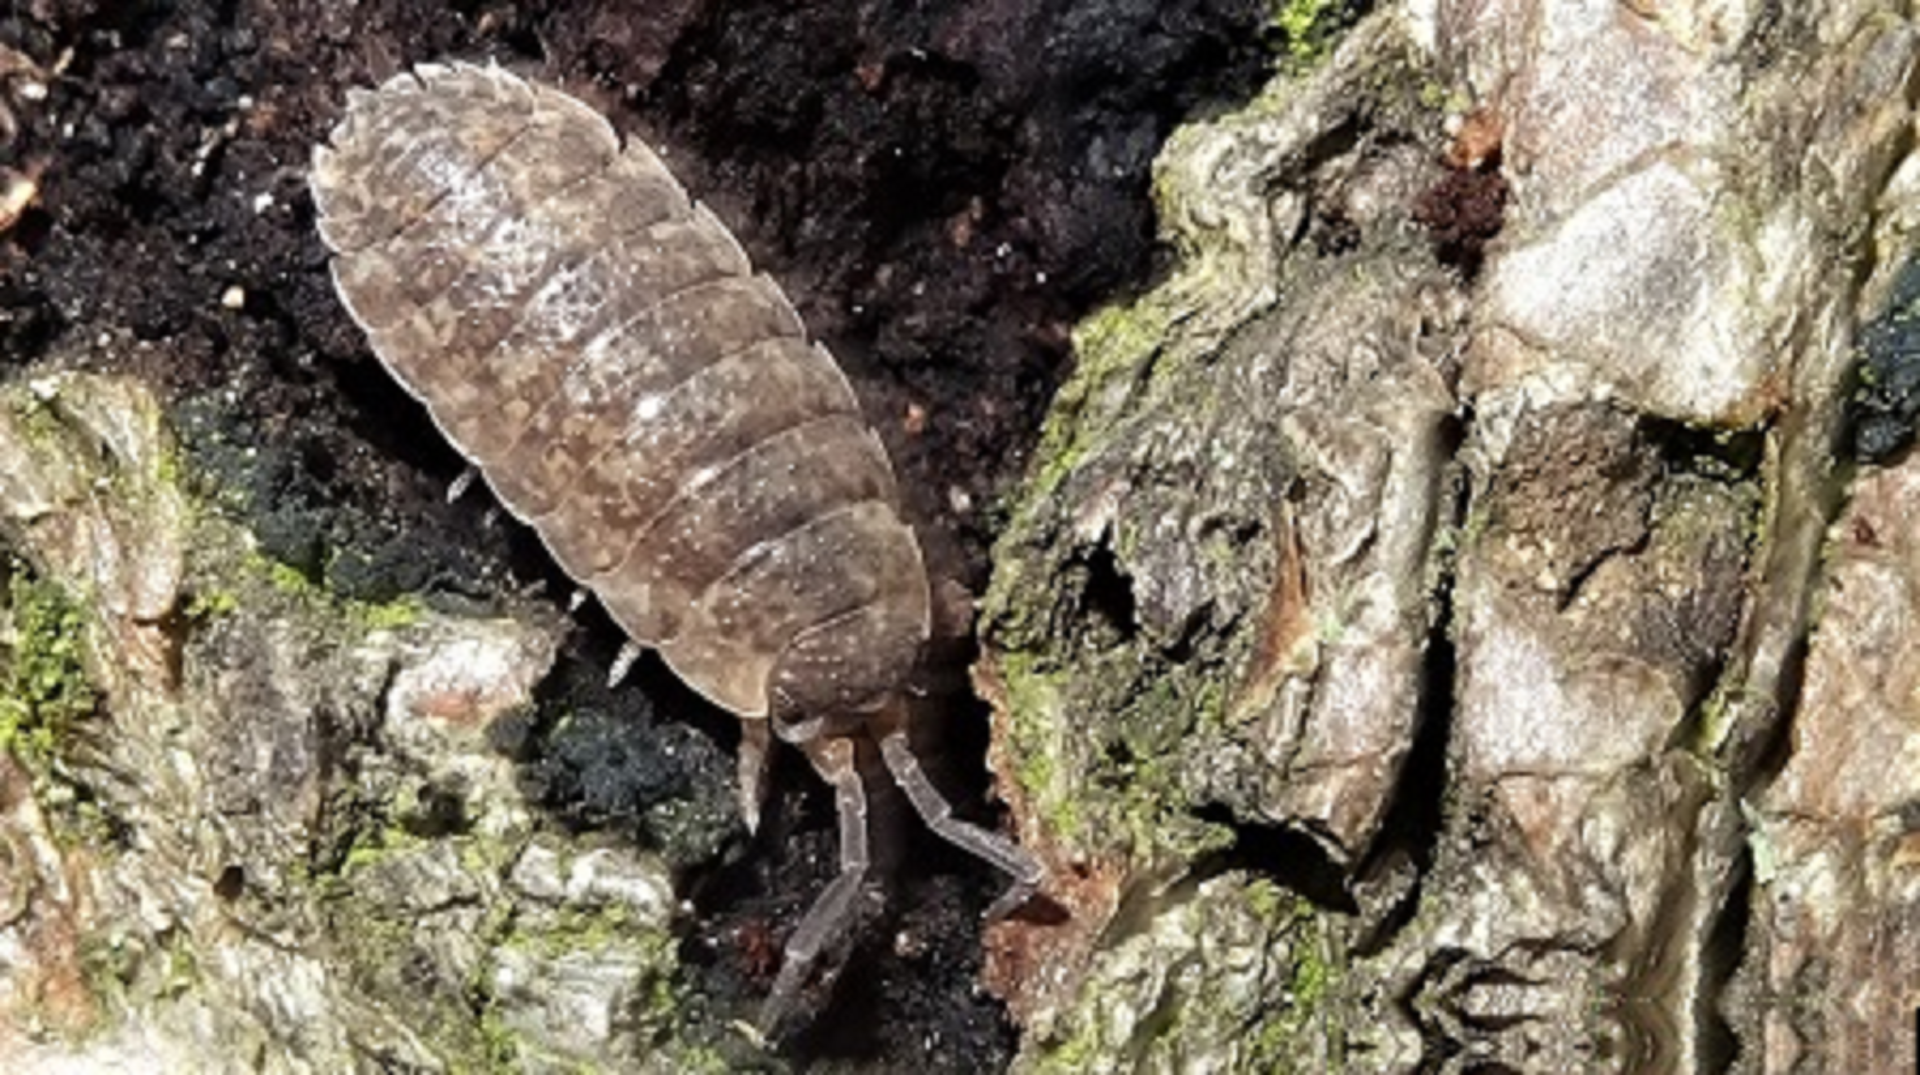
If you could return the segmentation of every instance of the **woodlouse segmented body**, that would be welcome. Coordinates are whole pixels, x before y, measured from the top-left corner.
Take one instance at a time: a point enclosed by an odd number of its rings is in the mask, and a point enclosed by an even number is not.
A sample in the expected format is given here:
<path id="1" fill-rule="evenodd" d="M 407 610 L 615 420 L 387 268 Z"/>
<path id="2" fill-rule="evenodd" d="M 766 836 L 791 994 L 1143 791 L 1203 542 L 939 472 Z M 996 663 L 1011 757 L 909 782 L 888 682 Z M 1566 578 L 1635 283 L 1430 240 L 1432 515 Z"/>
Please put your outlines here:
<path id="1" fill-rule="evenodd" d="M 796 929 L 762 1024 L 770 1030 L 823 944 L 845 926 L 867 865 L 864 790 L 853 758 L 856 737 L 871 736 L 894 777 L 934 829 L 1016 875 L 1006 905 L 1030 892 L 1040 877 L 1035 861 L 1003 838 L 953 818 L 908 749 L 899 684 L 929 632 L 929 588 L 915 536 L 896 514 L 893 470 L 838 366 L 805 332 L 781 289 L 752 270 L 730 232 L 689 197 L 647 146 L 621 140 L 602 116 L 574 98 L 491 67 L 424 65 L 369 92 L 354 92 L 329 145 L 315 149 L 312 188 L 339 293 L 381 360 L 425 405 L 442 432 L 476 465 L 509 511 L 533 527 L 565 570 L 594 592 L 634 641 L 653 647 L 696 691 L 743 718 L 742 802 L 750 823 L 756 815 L 769 728 L 802 748 L 838 792 L 843 872 Z"/>

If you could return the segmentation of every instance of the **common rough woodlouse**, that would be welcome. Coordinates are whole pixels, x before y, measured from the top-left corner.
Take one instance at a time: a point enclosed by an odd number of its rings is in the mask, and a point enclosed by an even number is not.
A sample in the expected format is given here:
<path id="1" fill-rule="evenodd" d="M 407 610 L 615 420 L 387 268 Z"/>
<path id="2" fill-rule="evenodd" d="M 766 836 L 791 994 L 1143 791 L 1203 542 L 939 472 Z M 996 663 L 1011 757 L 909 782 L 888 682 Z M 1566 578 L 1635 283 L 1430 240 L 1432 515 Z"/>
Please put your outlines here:
<path id="1" fill-rule="evenodd" d="M 504 507 L 533 528 L 565 571 L 594 593 L 634 642 L 655 648 L 686 683 L 742 720 L 739 800 L 750 829 L 757 824 L 771 734 L 797 745 L 836 791 L 841 870 L 794 929 L 758 1026 L 774 1033 L 825 946 L 848 930 L 869 864 L 866 797 L 855 751 L 868 738 L 929 828 L 1015 877 L 990 914 L 1003 913 L 1035 892 L 1043 874 L 1037 861 L 1006 838 L 955 817 L 912 753 L 902 684 L 929 632 L 930 596 L 918 543 L 897 513 L 892 466 L 836 363 L 805 331 L 781 288 L 752 268 L 728 230 L 689 197 L 649 147 L 621 139 L 603 116 L 576 98 L 490 66 L 424 64 L 369 91 L 350 91 L 345 115 L 313 156 L 312 190 L 338 293 L 381 360 L 484 476 Z"/>

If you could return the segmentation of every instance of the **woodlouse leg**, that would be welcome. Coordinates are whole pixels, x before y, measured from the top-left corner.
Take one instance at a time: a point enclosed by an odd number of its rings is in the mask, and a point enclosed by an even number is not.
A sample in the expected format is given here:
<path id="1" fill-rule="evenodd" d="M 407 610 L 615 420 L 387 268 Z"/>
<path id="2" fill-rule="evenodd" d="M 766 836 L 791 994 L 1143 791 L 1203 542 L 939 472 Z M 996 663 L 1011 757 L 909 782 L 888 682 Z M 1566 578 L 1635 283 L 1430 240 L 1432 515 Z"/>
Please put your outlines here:
<path id="1" fill-rule="evenodd" d="M 1038 860 L 1007 838 L 953 816 L 951 805 L 932 784 L 911 748 L 904 728 L 896 727 L 880 735 L 879 743 L 883 759 L 895 782 L 900 786 L 930 829 L 947 840 L 1012 875 L 1014 881 L 986 912 L 988 920 L 997 920 L 1013 910 L 1037 892 L 1045 872 Z"/>
<path id="2" fill-rule="evenodd" d="M 825 946 L 842 936 L 850 925 L 869 866 L 867 800 L 856 760 L 855 742 L 850 738 L 817 738 L 801 744 L 819 774 L 834 786 L 839 826 L 840 873 L 819 896 L 792 933 L 785 948 L 783 965 L 756 1021 L 761 1032 L 770 1038 L 796 999 Z"/>
<path id="3" fill-rule="evenodd" d="M 472 465 L 468 465 L 462 471 L 449 485 L 446 495 L 446 499 L 448 503 L 456 502 L 470 489 L 479 474 L 478 468 Z"/>
<path id="4" fill-rule="evenodd" d="M 737 755 L 738 801 L 741 815 L 750 834 L 757 833 L 762 805 L 765 801 L 771 733 L 768 720 L 763 719 L 746 719 L 741 722 L 742 736 Z"/>
<path id="5" fill-rule="evenodd" d="M 624 642 L 610 665 L 607 684 L 609 688 L 618 686 L 630 672 L 635 663 L 644 652 L 645 647 L 629 639 Z"/>

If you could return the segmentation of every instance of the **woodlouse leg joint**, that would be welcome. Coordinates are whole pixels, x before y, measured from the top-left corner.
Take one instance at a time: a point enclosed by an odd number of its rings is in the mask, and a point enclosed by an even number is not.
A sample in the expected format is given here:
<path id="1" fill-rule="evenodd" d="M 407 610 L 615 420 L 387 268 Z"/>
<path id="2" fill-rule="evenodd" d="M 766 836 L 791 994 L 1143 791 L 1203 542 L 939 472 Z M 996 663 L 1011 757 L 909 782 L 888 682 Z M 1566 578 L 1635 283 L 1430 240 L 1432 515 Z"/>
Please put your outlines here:
<path id="1" fill-rule="evenodd" d="M 815 768 L 834 788 L 838 814 L 840 871 L 796 926 L 785 947 L 783 965 L 756 1021 L 760 1033 L 772 1039 L 828 943 L 846 935 L 869 867 L 867 799 L 856 759 L 856 742 L 849 737 L 811 739 L 802 746 Z"/>
<path id="2" fill-rule="evenodd" d="M 910 748 L 904 728 L 896 728 L 880 736 L 879 744 L 884 762 L 897 785 L 902 789 L 929 828 L 945 839 L 1013 876 L 1011 886 L 989 908 L 985 916 L 990 922 L 1006 916 L 1038 892 L 1045 873 L 1038 860 L 1007 838 L 954 816 L 950 805 L 934 786 Z"/>

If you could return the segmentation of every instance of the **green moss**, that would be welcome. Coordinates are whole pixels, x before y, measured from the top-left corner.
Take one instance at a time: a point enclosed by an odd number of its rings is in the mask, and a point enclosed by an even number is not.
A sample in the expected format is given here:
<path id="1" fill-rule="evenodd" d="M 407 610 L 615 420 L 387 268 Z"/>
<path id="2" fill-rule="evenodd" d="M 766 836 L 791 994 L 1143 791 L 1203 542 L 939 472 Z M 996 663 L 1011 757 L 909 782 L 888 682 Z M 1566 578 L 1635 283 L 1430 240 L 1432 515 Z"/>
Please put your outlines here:
<path id="1" fill-rule="evenodd" d="M 1313 1008 L 1328 996 L 1332 978 L 1331 968 L 1309 947 L 1298 952 L 1292 982 L 1292 992 L 1295 1003 L 1302 1008 Z"/>
<path id="2" fill-rule="evenodd" d="M 259 572 L 271 586 L 287 595 L 305 597 L 316 593 L 316 588 L 306 575 L 297 568 L 283 562 L 262 556 L 255 556 L 247 565 Z"/>
<path id="3" fill-rule="evenodd" d="M 1056 838 L 1079 851 L 1103 857 L 1120 856 L 1143 862 L 1193 858 L 1231 843 L 1228 829 L 1195 818 L 1181 776 L 1195 731 L 1213 726 L 1225 692 L 1191 668 L 1138 676 L 1086 674 L 1074 681 L 1113 688 L 1111 697 L 1097 689 L 1077 690 L 1069 703 L 1061 685 L 1033 654 L 1009 653 L 1001 656 L 1001 671 L 1007 690 L 1015 773 L 1034 810 Z M 1084 709 L 1098 718 L 1074 721 L 1068 710 Z M 1142 685 L 1146 693 L 1134 699 L 1126 696 Z"/>
<path id="4" fill-rule="evenodd" d="M 404 595 L 392 601 L 377 603 L 349 601 L 348 608 L 365 627 L 376 630 L 395 630 L 411 626 L 421 621 L 424 607 L 416 595 Z"/>
<path id="5" fill-rule="evenodd" d="M 1138 365 L 1158 350 L 1172 325 L 1169 311 L 1148 296 L 1131 302 L 1113 303 L 1094 311 L 1077 324 L 1073 332 L 1074 350 L 1080 361 L 1077 370 L 1097 375 Z"/>
<path id="6" fill-rule="evenodd" d="M 115 930 L 83 934 L 76 945 L 81 976 L 89 995 L 110 1010 L 130 1010 L 144 1008 L 157 999 L 180 998 L 203 986 L 203 978 L 194 951 L 194 940 L 183 930 L 171 930 L 152 936 Z"/>
<path id="7" fill-rule="evenodd" d="M 318 604 L 341 614 L 335 617 L 366 631 L 400 629 L 419 623 L 426 609 L 418 595 L 404 594 L 391 601 L 370 602 L 339 596 L 313 580 L 298 568 L 251 550 L 244 558 L 242 569 L 245 575 L 264 581 L 274 592 L 304 602 Z"/>
<path id="8" fill-rule="evenodd" d="M 1045 823 L 1056 837 L 1077 844 L 1085 834 L 1085 820 L 1072 797 L 1062 795 L 1054 746 L 1047 733 L 1059 717 L 1059 686 L 1040 671 L 1040 662 L 1028 653 L 1007 653 L 1001 659 L 1000 670 L 1007 694 L 1013 754 L 1017 760 L 1015 777 Z"/>
<path id="9" fill-rule="evenodd" d="M 507 869 L 518 855 L 522 846 L 522 842 L 476 837 L 460 838 L 457 843 L 458 858 L 462 868 L 477 876 L 497 875 Z"/>
<path id="10" fill-rule="evenodd" d="M 230 615 L 240 607 L 239 596 L 228 590 L 212 590 L 193 593 L 183 610 L 186 618 L 197 623 L 204 623 Z"/>
<path id="11" fill-rule="evenodd" d="M 1189 860 L 1231 845 L 1233 835 L 1226 827 L 1197 819 L 1184 774 L 1194 771 L 1196 752 L 1204 753 L 1227 724 L 1221 673 L 1209 662 L 1137 669 L 1143 680 L 1112 701 L 1113 743 L 1105 744 L 1098 769 L 1088 775 L 1092 783 L 1118 777 L 1118 816 L 1114 831 L 1128 833 L 1136 858 Z M 1119 668 L 1101 680 L 1122 682 Z M 1128 663 L 1139 665 L 1131 655 L 1123 655 Z"/>
<path id="12" fill-rule="evenodd" d="M 350 878 L 355 872 L 371 868 L 396 853 L 415 850 L 426 842 L 397 824 L 356 830 L 354 840 L 340 863 L 339 872 L 343 878 Z"/>
<path id="13" fill-rule="evenodd" d="M 106 1001 L 109 1007 L 123 1007 L 129 987 L 136 981 L 142 961 L 142 950 L 123 935 L 96 933 L 81 936 L 76 947 L 81 976 L 91 996 Z"/>
<path id="14" fill-rule="evenodd" d="M 1289 897 L 1278 887 L 1263 879 L 1256 879 L 1246 887 L 1245 895 L 1246 903 L 1257 917 L 1268 920 L 1277 920 L 1290 910 Z"/>
<path id="15" fill-rule="evenodd" d="M 594 908 L 570 907 L 542 920 L 536 927 L 522 922 L 502 943 L 553 958 L 575 951 L 595 951 L 615 945 L 640 944 L 651 963 L 670 964 L 673 960 L 670 940 L 657 932 L 653 924 L 636 920 L 624 904 L 609 904 Z"/>
<path id="16" fill-rule="evenodd" d="M 1251 1069 L 1275 1074 L 1303 1072 L 1309 1069 L 1300 1062 L 1300 1057 L 1314 1055 L 1313 1045 L 1301 1041 L 1301 1027 L 1288 1010 L 1273 1014 L 1253 1028 L 1250 1047 Z"/>
<path id="17" fill-rule="evenodd" d="M 1021 753 L 1017 777 L 1041 805 L 1041 814 L 1055 836 L 1076 843 L 1087 833 L 1085 818 L 1072 797 L 1059 795 L 1054 791 L 1057 778 L 1057 766 L 1050 750 L 1037 749 Z"/>
<path id="18" fill-rule="evenodd" d="M 155 457 L 151 475 L 152 482 L 157 485 L 184 491 L 185 487 L 186 473 L 177 445 L 169 438 L 161 444 Z"/>
<path id="19" fill-rule="evenodd" d="M 1295 63 L 1303 66 L 1316 63 L 1329 52 L 1340 31 L 1351 21 L 1345 0 L 1274 0 L 1271 17 L 1272 23 L 1281 34 L 1287 55 Z"/>
<path id="20" fill-rule="evenodd" d="M 499 1065 L 501 1042 L 483 1018 L 476 1017 L 470 982 L 450 980 L 437 953 L 423 945 L 420 923 L 412 909 L 385 905 L 340 886 L 328 898 L 330 952 L 326 955 L 353 986 L 366 996 L 387 998 L 395 1017 L 402 1020 L 434 1054 L 444 1059 L 449 1070 L 474 1072 L 510 1070 Z"/>
<path id="21" fill-rule="evenodd" d="M 1025 503 L 1041 502 L 1064 482 L 1081 460 L 1101 423 L 1086 421 L 1101 396 L 1130 381 L 1143 380 L 1173 325 L 1172 308 L 1153 294 L 1134 301 L 1113 303 L 1093 312 L 1079 322 L 1072 333 L 1076 363 L 1072 376 L 1059 392 L 1044 425 L 1031 489 L 1021 497 Z"/>
<path id="22" fill-rule="evenodd" d="M 1086 983 L 1050 1024 L 1053 1037 L 1028 1042 L 1033 1071 L 1064 1073 L 1098 1070 L 1172 1070 L 1194 1065 L 1196 1056 L 1235 1071 L 1298 1072 L 1337 1070 L 1339 1056 L 1340 967 L 1333 954 L 1333 928 L 1308 902 L 1263 879 L 1242 877 L 1203 883 L 1190 902 L 1166 912 L 1176 917 L 1140 932 L 1097 957 Z M 1164 968 L 1165 977 L 1146 968 Z"/>
<path id="23" fill-rule="evenodd" d="M 726 1071 L 728 1066 L 712 1053 L 682 1040 L 678 1035 L 684 1021 L 681 990 L 676 983 L 678 941 L 656 923 L 635 918 L 630 909 L 617 903 L 596 907 L 576 907 L 506 921 L 492 942 L 496 949 L 516 949 L 542 960 L 560 960 L 576 953 L 622 951 L 638 959 L 645 975 L 637 1019 L 649 1056 L 662 1062 L 669 1071 Z M 525 1052 L 490 995 L 482 1021 L 495 1052 Z M 566 1064 L 578 1063 L 542 1052 L 541 1061 Z M 583 1064 L 582 1071 L 600 1070 Z"/>
<path id="24" fill-rule="evenodd" d="M 1727 744 L 1733 740 L 1738 722 L 1757 713 L 1771 713 L 1777 710 L 1779 702 L 1767 692 L 1755 688 L 1743 680 L 1723 680 L 1700 706 L 1694 733 L 1688 739 L 1688 747 L 1695 756 L 1704 759 L 1719 758 Z"/>
<path id="25" fill-rule="evenodd" d="M 1309 904 L 1278 889 L 1262 879 L 1249 884 L 1246 897 L 1259 915 L 1273 922 L 1277 935 L 1285 937 L 1291 965 L 1282 1002 L 1269 1007 L 1250 1031 L 1249 1058 L 1256 1070 L 1282 1072 L 1317 1070 L 1321 1058 L 1337 1061 L 1340 1056 L 1341 1031 L 1336 1015 L 1337 987 L 1340 971 L 1328 946 L 1329 941 L 1315 910 Z"/>
<path id="26" fill-rule="evenodd" d="M 1080 1025 L 1075 1034 L 1037 1057 L 1030 1070 L 1041 1075 L 1075 1075 L 1101 1067 L 1098 1062 L 1105 1058 L 1105 1052 L 1099 1039 L 1097 1022 L 1089 1021 Z"/>
<path id="27" fill-rule="evenodd" d="M 519 1062 L 521 1050 L 518 1034 L 504 1021 L 495 1007 L 489 1005 L 482 1011 L 479 1023 L 479 1042 L 478 1055 L 480 1066 L 470 1067 L 450 1062 L 448 1070 L 465 1075 L 468 1071 L 473 1073 L 523 1070 Z"/>
<path id="28" fill-rule="evenodd" d="M 1419 84 L 1416 96 L 1418 106 L 1427 111 L 1438 113 L 1463 114 L 1472 107 L 1472 95 L 1463 87 L 1455 86 L 1433 79 L 1424 79 Z"/>
<path id="29" fill-rule="evenodd" d="M 7 749 L 31 768 L 44 770 L 75 725 L 94 712 L 99 696 L 88 678 L 83 659 L 86 629 L 85 615 L 61 584 L 31 577 L 17 569 L 8 581 L 12 634 L 6 666 L 0 677 L 0 748 Z"/>
<path id="30" fill-rule="evenodd" d="M 172 931 L 167 937 L 165 953 L 165 964 L 158 988 L 160 995 L 168 997 L 178 997 L 186 995 L 201 985 L 203 978 L 195 953 L 192 939 L 186 931 Z"/>

